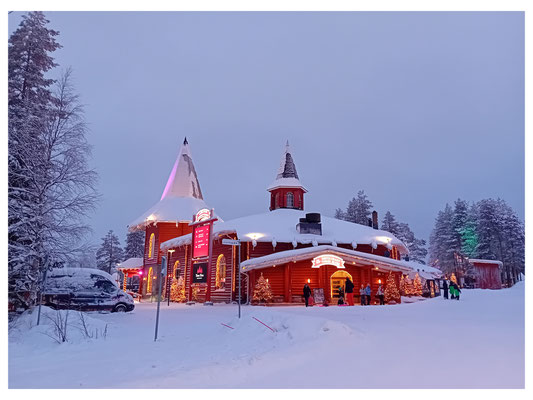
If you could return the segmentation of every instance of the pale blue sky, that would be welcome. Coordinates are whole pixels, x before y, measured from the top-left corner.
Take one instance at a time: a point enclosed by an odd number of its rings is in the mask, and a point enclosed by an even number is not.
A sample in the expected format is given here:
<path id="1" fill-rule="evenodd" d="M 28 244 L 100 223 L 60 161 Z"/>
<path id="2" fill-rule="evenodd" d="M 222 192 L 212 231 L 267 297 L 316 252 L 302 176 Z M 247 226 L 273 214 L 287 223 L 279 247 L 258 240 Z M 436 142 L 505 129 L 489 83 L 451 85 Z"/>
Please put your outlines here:
<path id="1" fill-rule="evenodd" d="M 124 244 L 126 225 L 158 201 L 183 139 L 187 135 L 206 202 L 225 219 L 268 211 L 269 199 L 265 188 L 275 177 L 285 140 L 289 139 L 300 179 L 307 188 L 306 209 L 332 216 L 336 207 L 344 207 L 357 190 L 364 189 L 382 218 L 388 209 L 400 220 L 408 222 L 417 236 L 428 239 L 437 212 L 458 197 L 471 201 L 489 197 L 502 197 L 524 218 L 524 14 L 520 12 L 300 12 L 296 13 L 74 12 L 48 12 L 51 27 L 60 31 L 59 41 L 64 48 L 54 54 L 59 65 L 73 67 L 75 83 L 85 105 L 94 153 L 93 163 L 100 176 L 99 191 L 104 195 L 92 222 L 97 243 L 109 228 L 116 231 Z M 9 15 L 10 33 L 19 25 L 21 12 Z"/>

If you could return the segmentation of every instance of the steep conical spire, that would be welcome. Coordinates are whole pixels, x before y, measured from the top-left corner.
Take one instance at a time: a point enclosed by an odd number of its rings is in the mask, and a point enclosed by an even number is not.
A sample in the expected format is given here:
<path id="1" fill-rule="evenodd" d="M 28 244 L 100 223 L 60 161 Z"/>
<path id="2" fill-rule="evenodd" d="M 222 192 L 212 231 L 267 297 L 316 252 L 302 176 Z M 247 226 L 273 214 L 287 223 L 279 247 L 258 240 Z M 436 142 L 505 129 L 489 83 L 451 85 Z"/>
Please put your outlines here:
<path id="1" fill-rule="evenodd" d="M 266 189 L 270 191 L 275 188 L 279 187 L 294 188 L 302 188 L 305 192 L 307 191 L 303 186 L 300 181 L 292 155 L 288 139 L 286 144 L 277 173 L 276 180 Z"/>
<path id="2" fill-rule="evenodd" d="M 278 172 L 276 179 L 285 178 L 294 178 L 299 179 L 294 162 L 292 157 L 288 140 L 287 140 L 284 154 L 283 154 Z"/>
<path id="3" fill-rule="evenodd" d="M 199 199 L 203 199 L 198 179 L 192 159 L 187 139 L 185 138 L 179 154 L 175 162 L 168 179 L 162 195 L 161 200 L 168 197 L 191 197 Z"/>

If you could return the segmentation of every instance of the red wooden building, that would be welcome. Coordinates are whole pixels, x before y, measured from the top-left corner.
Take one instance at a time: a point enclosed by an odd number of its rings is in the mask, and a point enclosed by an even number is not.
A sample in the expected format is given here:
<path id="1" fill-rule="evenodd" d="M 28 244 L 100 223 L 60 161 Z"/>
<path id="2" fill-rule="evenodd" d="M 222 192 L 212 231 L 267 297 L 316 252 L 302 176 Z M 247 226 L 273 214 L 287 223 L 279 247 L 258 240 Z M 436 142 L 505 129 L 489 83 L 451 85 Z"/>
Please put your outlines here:
<path id="1" fill-rule="evenodd" d="M 239 239 L 241 243 L 241 266 L 244 300 L 249 300 L 259 277 L 262 273 L 272 287 L 275 302 L 282 303 L 302 302 L 302 288 L 306 282 L 314 289 L 323 289 L 325 300 L 334 302 L 338 286 L 343 286 L 346 277 L 351 277 L 356 286 L 355 295 L 359 293 L 359 285 L 371 283 L 373 296 L 380 282 L 385 285 L 388 273 L 394 274 L 398 285 L 401 274 L 412 271 L 400 257 L 408 252 L 406 246 L 389 232 L 381 231 L 374 227 L 356 224 L 304 211 L 304 196 L 307 191 L 300 181 L 291 152 L 287 143 L 275 181 L 267 189 L 270 194 L 268 212 L 226 221 L 219 219 L 214 224 L 211 233 L 210 269 L 205 282 L 194 282 L 191 246 L 192 237 L 190 224 L 195 213 L 201 209 L 209 208 L 203 199 L 188 145 L 185 141 L 170 176 L 160 201 L 130 225 L 129 230 L 142 229 L 146 231 L 143 286 L 141 292 L 145 295 L 153 293 L 161 262 L 162 255 L 168 255 L 171 274 L 174 278 L 182 277 L 185 283 L 188 300 L 223 302 L 229 302 L 237 299 L 237 246 L 222 245 L 223 238 Z"/>
<path id="2" fill-rule="evenodd" d="M 475 277 L 474 286 L 475 288 L 488 289 L 502 289 L 501 271 L 503 264 L 501 261 L 477 259 L 467 259 L 473 271 L 472 275 Z"/>

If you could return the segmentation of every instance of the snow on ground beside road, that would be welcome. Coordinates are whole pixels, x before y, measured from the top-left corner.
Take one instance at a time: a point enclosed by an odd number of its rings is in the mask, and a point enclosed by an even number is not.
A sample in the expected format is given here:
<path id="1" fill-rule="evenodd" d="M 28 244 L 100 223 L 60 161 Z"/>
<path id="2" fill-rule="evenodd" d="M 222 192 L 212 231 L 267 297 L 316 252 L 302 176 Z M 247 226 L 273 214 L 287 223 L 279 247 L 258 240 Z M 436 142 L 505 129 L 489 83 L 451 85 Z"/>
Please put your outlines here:
<path id="1" fill-rule="evenodd" d="M 9 388 L 520 388 L 524 387 L 524 284 L 519 282 L 514 288 L 497 291 L 483 290 L 464 290 L 460 301 L 437 298 L 403 305 L 360 307 L 243 307 L 241 320 L 237 319 L 235 305 L 191 306 L 175 304 L 161 306 L 160 340 L 153 342 L 156 303 L 137 304 L 133 313 L 119 314 L 88 313 L 91 326 L 102 328 L 108 324 L 107 338 L 81 340 L 77 335 L 71 342 L 59 344 L 40 332 L 41 327 L 26 328 L 28 320 L 10 333 L 9 354 Z M 275 333 L 251 318 L 257 318 L 274 329 Z M 223 327 L 222 322 L 234 328 Z"/>

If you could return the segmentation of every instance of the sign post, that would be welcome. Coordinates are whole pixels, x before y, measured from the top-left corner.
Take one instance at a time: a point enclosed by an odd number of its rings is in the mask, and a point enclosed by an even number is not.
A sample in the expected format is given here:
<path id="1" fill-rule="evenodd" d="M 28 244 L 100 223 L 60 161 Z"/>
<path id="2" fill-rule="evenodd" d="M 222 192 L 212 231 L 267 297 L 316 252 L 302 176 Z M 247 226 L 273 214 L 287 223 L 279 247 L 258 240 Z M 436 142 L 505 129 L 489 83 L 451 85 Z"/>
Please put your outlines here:
<path id="1" fill-rule="evenodd" d="M 240 265 L 241 249 L 241 245 L 240 240 L 224 239 L 223 238 L 222 243 L 223 245 L 227 245 L 238 246 L 237 250 L 238 254 L 238 263 L 237 267 L 238 281 L 238 300 L 237 298 L 238 306 L 238 318 L 241 318 L 241 276 Z"/>
<path id="2" fill-rule="evenodd" d="M 161 271 L 158 281 L 159 279 L 158 288 L 158 300 L 156 317 L 155 334 L 154 341 L 157 341 L 158 329 L 159 318 L 160 310 L 161 297 L 162 283 L 163 277 L 165 276 L 167 268 L 167 260 L 165 256 L 162 257 L 161 267 Z"/>

